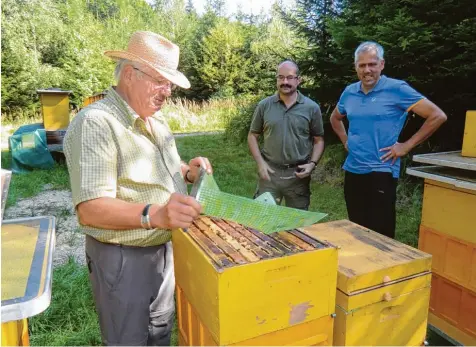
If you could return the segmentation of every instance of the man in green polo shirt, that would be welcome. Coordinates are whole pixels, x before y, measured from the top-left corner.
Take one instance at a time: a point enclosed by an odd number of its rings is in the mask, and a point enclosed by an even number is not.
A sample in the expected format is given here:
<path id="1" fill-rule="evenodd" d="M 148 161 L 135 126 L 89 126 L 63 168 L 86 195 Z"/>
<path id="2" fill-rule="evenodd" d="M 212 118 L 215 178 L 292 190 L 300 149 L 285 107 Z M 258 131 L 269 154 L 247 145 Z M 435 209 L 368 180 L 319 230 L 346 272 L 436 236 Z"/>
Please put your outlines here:
<path id="1" fill-rule="evenodd" d="M 307 210 L 310 203 L 310 176 L 318 162 L 324 150 L 323 127 L 321 112 L 318 104 L 301 94 L 297 89 L 301 81 L 298 67 L 294 62 L 287 60 L 279 64 L 277 71 L 277 93 L 262 100 L 255 110 L 248 137 L 248 145 L 258 167 L 259 179 L 256 196 L 269 191 L 280 205 L 283 197 L 287 206 Z M 258 141 L 261 134 L 263 138 L 263 146 L 260 151 Z"/>

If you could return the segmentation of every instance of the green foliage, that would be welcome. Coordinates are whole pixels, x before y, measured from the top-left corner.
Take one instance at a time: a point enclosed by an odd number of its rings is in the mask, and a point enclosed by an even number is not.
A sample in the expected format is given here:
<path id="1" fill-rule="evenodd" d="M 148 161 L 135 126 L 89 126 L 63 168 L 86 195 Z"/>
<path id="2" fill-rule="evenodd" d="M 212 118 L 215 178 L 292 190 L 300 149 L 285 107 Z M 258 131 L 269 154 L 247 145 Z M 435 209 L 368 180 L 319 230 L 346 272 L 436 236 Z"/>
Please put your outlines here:
<path id="1" fill-rule="evenodd" d="M 162 112 L 164 117 L 167 121 L 172 131 L 175 133 L 224 130 L 232 117 L 242 105 L 246 103 L 247 99 L 243 97 L 241 98 L 213 99 L 206 101 L 195 101 L 179 98 L 174 99 L 167 103 Z"/>
<path id="2" fill-rule="evenodd" d="M 219 18 L 203 39 L 201 45 L 201 54 L 197 69 L 202 81 L 213 97 L 229 97 L 236 94 L 243 94 L 266 90 L 273 86 L 269 81 L 270 72 L 274 73 L 275 66 L 270 69 L 269 59 L 264 59 L 254 47 L 254 44 L 258 39 L 261 26 L 246 24 L 239 22 L 232 22 L 223 18 Z"/>
<path id="3" fill-rule="evenodd" d="M 261 15 L 247 15 L 240 10 L 229 18 L 225 16 L 225 2 L 221 0 L 208 0 L 205 13 L 198 15 L 190 0 L 67 0 L 5 0 L 2 4 L 2 51 L 1 72 L 2 112 L 11 118 L 33 116 L 38 113 L 37 89 L 55 87 L 72 90 L 71 102 L 80 107 L 84 98 L 105 90 L 113 81 L 113 63 L 102 54 L 105 49 L 124 49 L 131 34 L 137 30 L 150 30 L 161 34 L 175 42 L 181 48 L 180 69 L 190 79 L 192 86 L 189 90 L 179 90 L 175 96 L 196 100 L 228 98 L 242 94 L 267 95 L 275 90 L 274 74 L 277 64 L 284 59 L 296 60 L 302 72 L 304 93 L 320 104 L 326 118 L 346 85 L 356 80 L 353 64 L 353 53 L 358 44 L 365 40 L 376 40 L 384 46 L 386 63 L 384 74 L 406 80 L 446 112 L 450 119 L 431 140 L 430 147 L 434 149 L 434 142 L 439 143 L 439 150 L 460 149 L 465 113 L 476 105 L 476 90 L 473 86 L 476 75 L 476 47 L 473 43 L 476 26 L 476 3 L 472 0 L 401 0 L 392 1 L 372 0 L 298 0 L 292 10 L 286 10 L 276 1 L 270 18 Z M 416 128 L 413 119 L 408 127 Z"/>
<path id="4" fill-rule="evenodd" d="M 225 134 L 225 138 L 235 144 L 242 143 L 246 142 L 254 112 L 257 105 L 260 100 L 265 97 L 261 95 L 259 96 L 250 96 L 247 102 L 239 107 L 236 112 L 231 118 L 229 122 L 226 127 Z"/>
<path id="5" fill-rule="evenodd" d="M 322 108 L 335 104 L 338 94 L 344 88 L 344 81 L 342 81 L 342 73 L 350 64 L 342 59 L 342 53 L 337 46 L 330 31 L 329 24 L 339 16 L 342 1 L 338 0 L 297 0 L 295 9 L 286 11 L 282 10 L 279 11 L 284 20 L 296 35 L 304 39 L 306 43 L 298 47 L 294 52 L 294 58 L 298 64 L 307 83 L 305 85 L 309 90 L 309 96 L 319 102 Z"/>

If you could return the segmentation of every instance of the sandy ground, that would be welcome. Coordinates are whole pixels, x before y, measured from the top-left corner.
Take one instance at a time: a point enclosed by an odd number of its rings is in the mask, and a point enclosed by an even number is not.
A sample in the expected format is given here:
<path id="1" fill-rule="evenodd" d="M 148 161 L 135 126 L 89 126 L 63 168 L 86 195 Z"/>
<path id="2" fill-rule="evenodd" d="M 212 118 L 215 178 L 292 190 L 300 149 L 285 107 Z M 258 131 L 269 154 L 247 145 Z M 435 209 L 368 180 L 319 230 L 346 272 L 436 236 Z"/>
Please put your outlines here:
<path id="1" fill-rule="evenodd" d="M 53 266 L 64 264 L 70 256 L 74 257 L 80 264 L 85 264 L 84 240 L 84 236 L 79 230 L 79 226 L 76 217 L 71 198 L 71 192 L 67 190 L 50 190 L 47 184 L 44 191 L 34 197 L 20 200 L 13 206 L 6 209 L 4 219 L 9 219 L 38 216 L 56 216 L 56 246 L 53 259 Z"/>

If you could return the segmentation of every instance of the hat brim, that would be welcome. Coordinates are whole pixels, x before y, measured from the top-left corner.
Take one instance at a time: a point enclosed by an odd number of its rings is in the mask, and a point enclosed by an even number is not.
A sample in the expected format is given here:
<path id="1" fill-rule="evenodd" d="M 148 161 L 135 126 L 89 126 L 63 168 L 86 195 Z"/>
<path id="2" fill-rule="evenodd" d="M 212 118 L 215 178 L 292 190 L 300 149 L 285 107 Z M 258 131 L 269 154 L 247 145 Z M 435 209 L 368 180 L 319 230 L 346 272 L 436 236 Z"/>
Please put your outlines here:
<path id="1" fill-rule="evenodd" d="M 129 52 L 123 51 L 107 51 L 103 54 L 114 60 L 125 59 L 137 62 L 146 65 L 157 72 L 172 83 L 177 85 L 182 88 L 187 89 L 191 87 L 189 80 L 180 72 L 176 70 L 172 70 L 158 67 L 153 65 L 147 61 L 136 55 Z"/>

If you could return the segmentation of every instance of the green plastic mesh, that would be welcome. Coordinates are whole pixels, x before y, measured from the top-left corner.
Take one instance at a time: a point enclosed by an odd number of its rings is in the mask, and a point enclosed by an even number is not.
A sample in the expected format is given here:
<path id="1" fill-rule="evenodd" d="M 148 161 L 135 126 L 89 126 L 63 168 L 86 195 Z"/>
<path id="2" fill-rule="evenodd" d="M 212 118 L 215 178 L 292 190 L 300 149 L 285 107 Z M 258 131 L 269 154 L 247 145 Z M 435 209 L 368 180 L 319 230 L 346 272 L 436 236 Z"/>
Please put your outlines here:
<path id="1" fill-rule="evenodd" d="M 327 216 L 327 214 L 318 212 L 313 212 L 276 205 L 270 193 L 263 194 L 255 200 L 244 197 L 238 196 L 220 191 L 212 175 L 204 174 L 199 185 L 192 190 L 192 194 L 203 207 L 203 214 L 214 217 L 229 220 L 260 231 L 266 234 L 281 231 L 290 230 L 314 224 Z"/>

